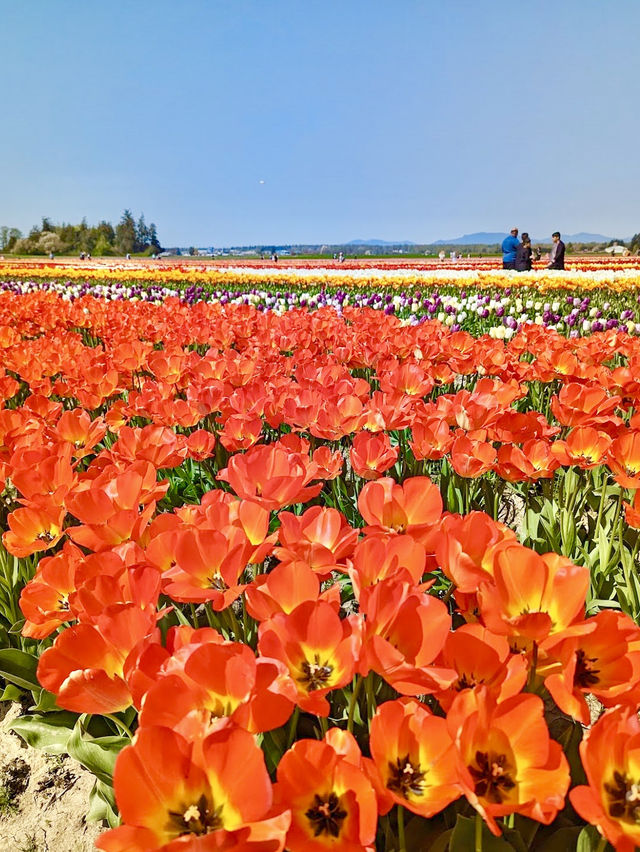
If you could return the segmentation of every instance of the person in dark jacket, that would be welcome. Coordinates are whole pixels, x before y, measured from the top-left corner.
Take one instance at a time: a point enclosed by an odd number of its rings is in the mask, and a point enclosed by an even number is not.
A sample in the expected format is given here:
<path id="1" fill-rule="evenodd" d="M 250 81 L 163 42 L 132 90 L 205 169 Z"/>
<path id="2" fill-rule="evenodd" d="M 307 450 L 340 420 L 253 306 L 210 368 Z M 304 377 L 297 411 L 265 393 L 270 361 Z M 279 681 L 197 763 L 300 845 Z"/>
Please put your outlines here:
<path id="1" fill-rule="evenodd" d="M 503 240 L 501 248 L 503 255 L 503 269 L 515 269 L 516 251 L 521 242 L 517 239 L 518 233 L 518 228 L 512 228 L 509 235 Z"/>
<path id="2" fill-rule="evenodd" d="M 549 269 L 565 270 L 565 245 L 561 238 L 560 232 L 555 231 L 552 235 L 553 243 L 549 258 L 548 270 Z"/>
<path id="3" fill-rule="evenodd" d="M 530 271 L 532 268 L 532 255 L 533 253 L 530 239 L 528 233 L 524 232 L 523 231 L 521 244 L 516 248 L 516 254 L 515 269 L 519 271 Z"/>

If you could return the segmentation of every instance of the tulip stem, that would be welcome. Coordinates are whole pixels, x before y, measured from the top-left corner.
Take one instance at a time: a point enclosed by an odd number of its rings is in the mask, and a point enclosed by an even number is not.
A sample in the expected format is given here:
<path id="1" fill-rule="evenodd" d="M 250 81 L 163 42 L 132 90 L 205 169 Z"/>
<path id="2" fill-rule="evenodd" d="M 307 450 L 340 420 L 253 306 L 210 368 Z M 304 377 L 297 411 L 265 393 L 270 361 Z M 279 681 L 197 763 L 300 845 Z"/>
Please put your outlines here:
<path id="1" fill-rule="evenodd" d="M 538 645 L 536 641 L 533 642 L 531 665 L 528 680 L 527 686 L 530 691 L 533 691 L 536 675 L 537 664 L 538 658 Z"/>
<path id="2" fill-rule="evenodd" d="M 366 677 L 365 682 L 366 701 L 367 709 L 367 720 L 369 724 L 375 713 L 376 708 L 374 687 L 373 684 L 373 672 L 369 672 Z"/>
<path id="3" fill-rule="evenodd" d="M 355 709 L 357 705 L 358 698 L 362 684 L 362 676 L 355 675 L 349 706 L 347 726 L 347 731 L 351 734 L 353 731 Z"/>
<path id="4" fill-rule="evenodd" d="M 133 739 L 133 734 L 129 727 L 122 721 L 118 717 L 113 714 L 105 713 L 101 715 L 110 720 L 116 725 L 120 732 L 130 739 Z"/>
<path id="5" fill-rule="evenodd" d="M 300 709 L 298 705 L 296 705 L 290 722 L 287 740 L 287 750 L 291 747 L 295 738 L 296 731 L 300 713 Z"/>
<path id="6" fill-rule="evenodd" d="M 404 809 L 401 805 L 397 805 L 397 822 L 398 834 L 399 852 L 406 852 L 405 830 L 404 817 Z"/>
<path id="7" fill-rule="evenodd" d="M 599 843 L 597 847 L 596 852 L 604 852 L 607 846 L 608 842 L 606 837 L 601 837 Z"/>
<path id="8" fill-rule="evenodd" d="M 476 813 L 475 822 L 475 852 L 482 852 L 483 842 L 483 822 L 482 818 L 479 813 Z"/>

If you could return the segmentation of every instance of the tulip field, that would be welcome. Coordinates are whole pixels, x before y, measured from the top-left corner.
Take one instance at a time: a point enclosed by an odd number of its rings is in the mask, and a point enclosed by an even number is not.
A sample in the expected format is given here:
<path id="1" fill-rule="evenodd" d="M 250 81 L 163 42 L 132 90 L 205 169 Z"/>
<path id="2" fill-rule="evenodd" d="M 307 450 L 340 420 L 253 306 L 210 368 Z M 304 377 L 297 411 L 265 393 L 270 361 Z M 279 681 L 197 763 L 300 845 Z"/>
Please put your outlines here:
<path id="1" fill-rule="evenodd" d="M 74 758 L 96 777 L 86 816 L 105 825 L 95 845 L 105 852 L 429 852 L 633 852 L 640 844 L 640 270 L 627 261 L 605 267 L 593 260 L 563 272 L 504 273 L 481 263 L 457 266 L 196 267 L 0 263 L 0 483 L 3 536 L 0 551 L 0 700 L 22 704 L 12 728 L 30 747 Z"/>

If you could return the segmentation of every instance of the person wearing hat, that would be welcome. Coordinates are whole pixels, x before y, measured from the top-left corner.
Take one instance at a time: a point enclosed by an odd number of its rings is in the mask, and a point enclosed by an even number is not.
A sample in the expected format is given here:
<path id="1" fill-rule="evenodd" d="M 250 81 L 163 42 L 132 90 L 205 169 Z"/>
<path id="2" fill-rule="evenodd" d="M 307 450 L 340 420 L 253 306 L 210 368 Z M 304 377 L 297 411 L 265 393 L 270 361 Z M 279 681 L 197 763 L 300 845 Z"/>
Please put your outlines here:
<path id="1" fill-rule="evenodd" d="M 518 238 L 518 228 L 511 228 L 510 235 L 505 238 L 502 243 L 503 263 L 503 269 L 516 269 L 516 258 L 517 250 L 520 245 Z"/>

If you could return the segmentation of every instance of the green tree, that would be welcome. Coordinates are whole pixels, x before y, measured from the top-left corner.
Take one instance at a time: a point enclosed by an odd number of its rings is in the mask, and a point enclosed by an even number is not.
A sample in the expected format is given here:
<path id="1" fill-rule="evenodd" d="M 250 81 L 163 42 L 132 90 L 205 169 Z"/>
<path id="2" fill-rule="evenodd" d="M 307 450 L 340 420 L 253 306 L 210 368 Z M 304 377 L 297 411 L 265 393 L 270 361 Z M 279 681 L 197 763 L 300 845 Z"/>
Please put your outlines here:
<path id="1" fill-rule="evenodd" d="M 114 254 L 113 247 L 104 234 L 100 234 L 95 243 L 92 253 L 96 256 L 110 256 Z"/>
<path id="2" fill-rule="evenodd" d="M 142 212 L 136 226 L 135 252 L 143 252 L 150 245 L 149 234 L 149 229 L 146 224 L 143 213 Z"/>
<path id="3" fill-rule="evenodd" d="M 118 252 L 123 255 L 134 251 L 136 243 L 136 224 L 134 219 L 130 210 L 125 209 L 122 217 L 116 228 L 115 235 L 115 245 Z"/>
<path id="4" fill-rule="evenodd" d="M 156 253 L 162 251 L 162 247 L 159 241 L 157 234 L 157 229 L 155 223 L 151 223 L 149 227 L 149 243 L 151 247 L 155 249 Z"/>
<path id="5" fill-rule="evenodd" d="M 6 226 L 2 226 L 0 229 L 0 251 L 12 251 L 17 241 L 22 238 L 22 234 L 19 229 Z"/>

